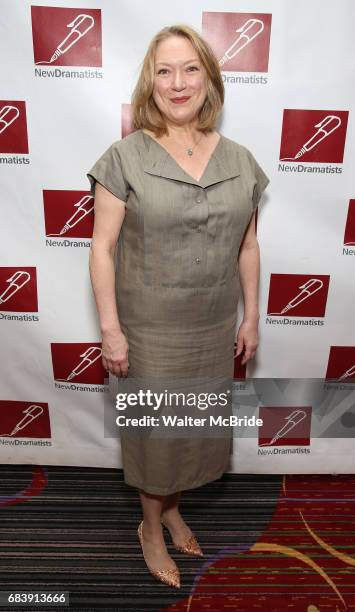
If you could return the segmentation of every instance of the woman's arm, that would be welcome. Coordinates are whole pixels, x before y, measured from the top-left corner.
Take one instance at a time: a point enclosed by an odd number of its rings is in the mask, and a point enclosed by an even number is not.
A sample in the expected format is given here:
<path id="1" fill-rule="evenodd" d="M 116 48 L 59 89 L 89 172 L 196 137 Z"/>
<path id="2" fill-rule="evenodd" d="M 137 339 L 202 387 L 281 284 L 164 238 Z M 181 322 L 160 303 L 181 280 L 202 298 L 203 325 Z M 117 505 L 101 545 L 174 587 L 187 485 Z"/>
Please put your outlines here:
<path id="1" fill-rule="evenodd" d="M 95 220 L 89 259 L 89 270 L 99 318 L 102 338 L 102 359 L 105 369 L 118 376 L 127 376 L 129 364 L 128 359 L 128 345 L 127 340 L 121 329 L 117 309 L 115 290 L 115 268 L 114 259 L 116 246 L 125 214 L 125 203 L 115 196 L 102 185 L 97 182 L 95 186 Z"/>
<path id="2" fill-rule="evenodd" d="M 255 231 L 255 212 L 254 212 L 243 239 L 239 252 L 238 260 L 240 281 L 243 294 L 244 304 L 244 313 L 243 320 L 239 328 L 236 338 L 237 347 L 235 356 L 239 356 L 245 347 L 245 353 L 240 363 L 244 364 L 250 359 L 254 357 L 258 344 L 258 325 L 260 316 L 259 312 L 258 299 L 260 268 L 260 254 L 259 247 Z"/>

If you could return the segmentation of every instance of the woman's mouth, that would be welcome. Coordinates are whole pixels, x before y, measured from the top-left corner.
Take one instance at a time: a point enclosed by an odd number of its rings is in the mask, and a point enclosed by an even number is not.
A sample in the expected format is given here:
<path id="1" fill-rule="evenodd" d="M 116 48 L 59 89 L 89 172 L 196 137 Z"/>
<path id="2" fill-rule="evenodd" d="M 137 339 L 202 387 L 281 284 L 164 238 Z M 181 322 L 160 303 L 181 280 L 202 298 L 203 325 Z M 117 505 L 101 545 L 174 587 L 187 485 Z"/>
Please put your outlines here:
<path id="1" fill-rule="evenodd" d="M 176 104 L 181 104 L 185 102 L 191 98 L 189 97 L 175 97 L 177 98 L 172 98 L 171 101 L 172 102 Z"/>

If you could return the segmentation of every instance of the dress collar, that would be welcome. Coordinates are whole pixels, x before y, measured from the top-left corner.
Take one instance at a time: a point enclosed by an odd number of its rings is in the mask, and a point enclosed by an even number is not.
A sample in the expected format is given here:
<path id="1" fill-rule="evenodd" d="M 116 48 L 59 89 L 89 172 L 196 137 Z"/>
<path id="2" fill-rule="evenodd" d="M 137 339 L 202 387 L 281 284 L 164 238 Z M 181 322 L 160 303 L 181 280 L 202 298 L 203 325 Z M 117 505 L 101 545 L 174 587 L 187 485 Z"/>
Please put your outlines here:
<path id="1" fill-rule="evenodd" d="M 197 181 L 184 170 L 167 151 L 164 147 L 157 142 L 142 130 L 138 130 L 142 141 L 143 161 L 143 170 L 149 174 L 175 180 L 205 188 L 223 181 L 240 175 L 240 168 L 236 161 L 228 153 L 227 140 L 222 134 L 211 156 L 200 181 Z"/>

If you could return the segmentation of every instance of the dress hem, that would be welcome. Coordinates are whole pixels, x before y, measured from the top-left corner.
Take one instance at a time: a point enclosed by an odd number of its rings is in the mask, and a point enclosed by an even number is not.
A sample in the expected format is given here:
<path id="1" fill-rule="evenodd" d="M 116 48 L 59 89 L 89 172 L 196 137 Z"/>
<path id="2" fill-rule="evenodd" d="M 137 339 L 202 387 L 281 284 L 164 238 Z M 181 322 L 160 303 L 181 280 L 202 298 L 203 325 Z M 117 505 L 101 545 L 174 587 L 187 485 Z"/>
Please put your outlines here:
<path id="1" fill-rule="evenodd" d="M 188 485 L 164 489 L 159 487 L 134 483 L 132 481 L 128 482 L 125 477 L 124 479 L 125 483 L 133 487 L 144 490 L 146 492 L 151 494 L 164 495 L 170 495 L 179 491 L 194 489 L 219 479 L 222 475 L 228 471 L 229 463 L 228 460 L 228 464 L 213 477 L 209 477 L 205 480 L 200 480 Z"/>

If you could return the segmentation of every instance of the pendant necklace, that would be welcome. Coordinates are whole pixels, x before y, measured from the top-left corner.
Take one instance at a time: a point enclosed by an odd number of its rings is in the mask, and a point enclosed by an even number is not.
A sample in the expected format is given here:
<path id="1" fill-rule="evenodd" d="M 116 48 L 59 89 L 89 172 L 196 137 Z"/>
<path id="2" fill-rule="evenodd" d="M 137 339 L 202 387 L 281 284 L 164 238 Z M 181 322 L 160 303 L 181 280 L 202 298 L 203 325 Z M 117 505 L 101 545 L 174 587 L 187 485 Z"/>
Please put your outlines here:
<path id="1" fill-rule="evenodd" d="M 187 148 L 187 150 L 186 150 L 188 155 L 191 156 L 193 155 L 193 152 L 194 150 L 200 142 L 202 138 L 203 134 L 202 134 L 200 138 L 196 144 L 192 147 Z"/>

